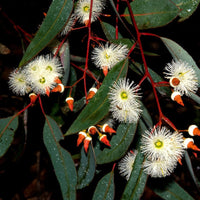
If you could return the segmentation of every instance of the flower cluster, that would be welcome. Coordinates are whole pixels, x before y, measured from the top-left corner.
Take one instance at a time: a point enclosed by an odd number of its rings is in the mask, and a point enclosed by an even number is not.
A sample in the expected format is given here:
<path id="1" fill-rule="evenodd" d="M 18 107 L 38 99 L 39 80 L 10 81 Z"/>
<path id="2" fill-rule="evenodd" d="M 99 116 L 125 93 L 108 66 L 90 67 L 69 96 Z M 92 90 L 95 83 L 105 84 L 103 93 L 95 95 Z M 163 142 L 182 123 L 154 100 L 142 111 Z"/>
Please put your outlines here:
<path id="1" fill-rule="evenodd" d="M 181 96 L 185 94 L 186 96 L 190 96 L 192 92 L 193 93 L 197 93 L 196 92 L 198 88 L 198 79 L 196 74 L 192 66 L 191 66 L 187 63 L 183 61 L 179 60 L 180 61 L 172 61 L 172 63 L 169 63 L 166 65 L 164 74 L 166 75 L 165 78 L 169 79 L 170 86 L 173 87 L 173 88 L 175 92 L 179 92 Z"/>
<path id="2" fill-rule="evenodd" d="M 144 163 L 144 171 L 152 177 L 164 177 L 169 175 L 173 172 L 177 165 L 178 159 L 179 161 L 182 157 L 184 152 L 184 145 L 183 135 L 180 133 L 176 132 L 172 133 L 165 127 L 157 127 L 150 131 L 146 131 L 142 136 L 141 143 L 141 147 L 142 153 L 144 153 L 147 159 Z"/>
<path id="3" fill-rule="evenodd" d="M 133 123 L 137 122 L 139 118 L 142 111 L 141 108 L 141 104 L 139 100 L 140 97 L 138 93 L 137 93 L 139 89 L 139 86 L 134 86 L 134 82 L 129 83 L 129 80 L 123 79 L 119 79 L 117 83 L 116 81 L 114 84 L 111 88 L 109 93 L 110 107 L 110 111 L 112 112 L 113 118 L 119 121 L 120 122 L 124 122 Z"/>
<path id="4" fill-rule="evenodd" d="M 91 126 L 86 130 L 81 131 L 78 133 L 77 146 L 79 146 L 83 141 L 85 152 L 87 153 L 89 146 L 89 145 L 92 140 L 92 136 L 98 134 L 99 141 L 103 143 L 107 146 L 109 147 L 111 146 L 106 134 L 104 133 L 109 133 L 111 135 L 117 132 L 112 128 L 110 127 L 108 123 L 104 123 L 103 125 Z"/>
<path id="5" fill-rule="evenodd" d="M 94 48 L 91 58 L 96 66 L 101 69 L 103 69 L 103 72 L 105 76 L 107 75 L 108 71 L 109 70 L 115 65 L 126 57 L 129 51 L 126 45 L 120 45 L 122 44 L 116 45 L 118 44 L 112 44 L 106 43 L 105 46 L 101 44 L 99 47 Z"/>
<path id="6" fill-rule="evenodd" d="M 21 69 L 15 70 L 10 74 L 9 81 L 9 85 L 11 90 L 18 95 L 24 95 L 32 91 L 37 94 L 45 94 L 49 95 L 51 89 L 52 89 L 59 84 L 60 90 L 61 88 L 60 92 L 63 92 L 64 88 L 59 78 L 60 77 L 62 76 L 62 72 L 63 70 L 59 61 L 57 58 L 50 58 L 52 57 L 48 55 L 46 56 L 40 56 L 36 58 L 28 64 Z"/>

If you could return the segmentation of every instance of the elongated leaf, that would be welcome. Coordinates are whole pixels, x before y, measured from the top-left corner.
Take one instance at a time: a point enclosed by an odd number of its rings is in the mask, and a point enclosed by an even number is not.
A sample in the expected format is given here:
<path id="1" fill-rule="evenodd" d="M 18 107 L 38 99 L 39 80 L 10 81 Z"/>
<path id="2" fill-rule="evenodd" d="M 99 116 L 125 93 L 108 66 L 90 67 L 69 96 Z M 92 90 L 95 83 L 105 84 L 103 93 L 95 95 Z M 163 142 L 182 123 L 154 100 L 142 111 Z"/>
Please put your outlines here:
<path id="1" fill-rule="evenodd" d="M 171 180 L 171 181 L 167 183 L 166 180 L 164 184 L 160 183 L 157 187 L 153 189 L 154 192 L 161 197 L 166 200 L 194 200 L 183 188 L 178 185 L 175 181 Z"/>
<path id="2" fill-rule="evenodd" d="M 111 25 L 105 22 L 100 21 L 101 25 L 102 28 L 104 33 L 109 41 L 114 40 L 115 39 L 116 31 L 115 27 L 114 27 Z M 123 38 L 121 34 L 119 32 L 118 34 L 118 38 Z"/>
<path id="3" fill-rule="evenodd" d="M 105 78 L 100 88 L 92 99 L 89 103 L 83 110 L 68 130 L 66 134 L 64 135 L 68 135 L 76 133 L 80 131 L 88 128 L 89 126 L 97 124 L 100 120 L 102 120 L 109 111 L 109 102 L 108 97 L 109 87 L 117 80 L 121 77 L 125 77 L 128 67 L 128 63 L 127 59 L 120 62 L 115 66 L 114 66 Z"/>
<path id="4" fill-rule="evenodd" d="M 126 199 L 133 200 L 138 200 L 143 193 L 148 176 L 148 175 L 143 172 L 143 170 L 142 165 L 145 159 L 143 155 L 140 151 L 140 149 L 138 146 L 137 151 L 138 151 L 135 159 L 133 167 L 132 172 L 125 188 L 124 192 L 123 192 L 121 200 L 128 200 Z M 144 131 L 147 129 L 143 122 L 140 119 L 139 126 L 140 127 L 138 131 L 139 132 L 138 135 L 141 135 L 141 132 Z"/>
<path id="5" fill-rule="evenodd" d="M 167 38 L 161 37 L 161 39 L 165 45 L 168 49 L 172 56 L 174 60 L 181 60 L 187 62 L 194 70 L 198 78 L 198 81 L 200 87 L 200 71 L 198 67 L 193 59 L 188 53 L 188 52 L 183 49 L 180 45 L 173 41 Z"/>
<path id="6" fill-rule="evenodd" d="M 181 11 L 179 15 L 180 18 L 179 21 L 182 21 L 190 17 L 194 12 L 197 8 L 199 4 L 200 0 L 194 0 L 196 1 L 192 0 L 172 0 L 176 5 L 177 6 L 179 7 Z"/>
<path id="7" fill-rule="evenodd" d="M 76 188 L 77 178 L 75 166 L 70 154 L 65 149 L 60 146 L 59 141 L 63 139 L 63 135 L 58 126 L 54 120 L 48 116 L 47 115 L 46 120 L 44 127 L 43 135 L 44 143 L 46 147 L 52 162 L 55 172 L 57 178 L 59 182 L 62 194 L 64 200 L 75 200 L 76 198 Z"/>
<path id="8" fill-rule="evenodd" d="M 191 93 L 190 99 L 191 98 L 192 99 L 199 104 L 200 104 L 200 97 L 195 94 Z"/>
<path id="9" fill-rule="evenodd" d="M 188 169 L 193 180 L 195 184 L 199 191 L 200 191 L 200 183 L 196 176 L 195 176 L 192 165 L 190 158 L 187 151 L 185 151 L 185 155 L 184 156 Z"/>
<path id="10" fill-rule="evenodd" d="M 137 124 L 132 124 L 132 123 L 130 124 L 120 124 L 116 132 L 117 132 L 116 135 L 113 135 L 110 143 L 111 145 L 111 147 L 109 148 L 105 147 L 102 152 L 102 150 L 100 150 L 100 143 L 97 143 L 96 147 L 95 145 L 95 150 L 96 160 L 97 164 L 103 164 L 107 163 L 112 162 L 121 158 L 126 152 L 130 145 L 133 140 L 137 126 Z"/>
<path id="11" fill-rule="evenodd" d="M 14 116 L 6 118 L 4 118 L 0 119 L 0 157 L 2 157 L 6 152 L 10 146 L 13 140 L 15 132 L 18 126 L 18 117 Z"/>
<path id="12" fill-rule="evenodd" d="M 111 171 L 111 172 L 105 175 L 99 182 L 95 190 L 92 200 L 113 200 L 114 198 L 114 171 Z"/>
<path id="13" fill-rule="evenodd" d="M 70 51 L 69 44 L 67 41 L 63 46 L 64 50 L 61 54 L 61 56 L 60 54 L 62 64 L 64 69 L 64 76 L 62 80 L 62 84 L 65 85 L 66 85 L 69 77 L 70 67 Z"/>
<path id="14" fill-rule="evenodd" d="M 61 30 L 68 20 L 69 17 L 72 10 L 73 4 L 72 0 L 54 0 L 51 5 L 43 22 L 35 37 L 33 39 L 27 49 L 19 65 L 19 66 L 23 66 L 25 64 L 34 57 L 52 41 Z"/>
<path id="15" fill-rule="evenodd" d="M 80 165 L 78 171 L 78 182 L 77 189 L 81 189 L 89 185 L 89 184 L 92 180 L 94 176 L 95 172 L 96 165 L 94 155 L 94 153 L 91 145 L 90 144 L 88 152 L 86 155 L 84 148 L 83 146 L 81 150 L 81 154 Z"/>
<path id="16" fill-rule="evenodd" d="M 137 25 L 139 29 L 146 29 L 158 27 L 163 26 L 167 24 L 177 17 L 180 11 L 176 5 L 171 1 L 167 0 L 162 0 L 162 4 L 160 0 L 135 0 L 131 2 L 131 7 L 134 14 Z M 127 15 L 129 14 L 128 8 L 126 8 L 124 14 Z M 130 17 L 126 17 L 127 21 L 131 24 L 131 19 Z"/>

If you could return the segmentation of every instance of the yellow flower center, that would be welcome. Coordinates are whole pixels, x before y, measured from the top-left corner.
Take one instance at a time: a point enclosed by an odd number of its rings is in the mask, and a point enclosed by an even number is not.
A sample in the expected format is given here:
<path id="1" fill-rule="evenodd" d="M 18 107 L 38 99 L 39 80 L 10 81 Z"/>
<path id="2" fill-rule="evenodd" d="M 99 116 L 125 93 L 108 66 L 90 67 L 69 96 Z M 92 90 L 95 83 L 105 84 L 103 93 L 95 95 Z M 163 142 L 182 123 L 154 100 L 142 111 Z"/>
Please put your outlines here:
<path id="1" fill-rule="evenodd" d="M 121 98 L 124 100 L 126 100 L 128 97 L 128 95 L 126 91 L 123 91 L 121 94 Z"/>
<path id="2" fill-rule="evenodd" d="M 38 70 L 37 69 L 37 66 L 33 66 L 31 69 L 34 71 Z"/>
<path id="3" fill-rule="evenodd" d="M 110 57 L 111 56 L 106 53 L 105 56 L 106 59 L 109 59 Z"/>
<path id="4" fill-rule="evenodd" d="M 88 13 L 90 11 L 90 7 L 88 6 L 84 6 L 83 9 L 84 12 Z"/>
<path id="5" fill-rule="evenodd" d="M 45 78 L 43 77 L 39 79 L 39 82 L 43 84 L 46 82 Z"/>
<path id="6" fill-rule="evenodd" d="M 54 69 L 50 66 L 48 66 L 47 65 L 46 70 L 51 71 Z"/>
<path id="7" fill-rule="evenodd" d="M 18 81 L 24 83 L 26 81 L 24 79 L 20 78 L 18 78 Z"/>
<path id="8" fill-rule="evenodd" d="M 162 148 L 163 146 L 163 142 L 161 140 L 157 139 L 157 140 L 154 144 L 156 148 Z"/>

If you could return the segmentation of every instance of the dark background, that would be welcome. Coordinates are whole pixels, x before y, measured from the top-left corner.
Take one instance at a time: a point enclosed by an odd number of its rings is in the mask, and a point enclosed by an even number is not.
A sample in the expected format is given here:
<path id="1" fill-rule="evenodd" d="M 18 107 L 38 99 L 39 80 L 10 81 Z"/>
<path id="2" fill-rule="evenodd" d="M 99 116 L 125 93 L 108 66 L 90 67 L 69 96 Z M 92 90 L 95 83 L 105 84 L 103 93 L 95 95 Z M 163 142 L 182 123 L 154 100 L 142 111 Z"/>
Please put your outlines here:
<path id="1" fill-rule="evenodd" d="M 29 136 L 21 132 L 17 132 L 11 148 L 5 156 L 0 159 L 0 200 L 16 200 L 27 199 L 31 200 L 42 199 L 60 200 L 61 198 L 59 187 L 46 151 L 41 141 L 41 125 L 44 120 L 38 106 L 29 109 L 29 121 L 35 121 L 36 126 L 29 123 Z M 19 26 L 28 33 L 34 35 L 36 32 L 44 17 L 43 12 L 47 12 L 49 6 L 51 2 L 50 0 L 1 0 L 0 5 L 0 43 L 6 46 L 9 50 L 4 49 L 4 53 L 0 53 L 0 117 L 7 117 L 22 109 L 24 105 L 24 98 L 15 96 L 9 91 L 7 83 L 9 74 L 19 63 L 23 55 L 23 50 L 21 41 L 22 37 L 25 48 L 29 42 L 25 40 L 22 32 L 17 32 L 14 24 Z M 199 7 L 190 18 L 180 23 L 176 20 L 164 27 L 150 30 L 147 31 L 153 33 L 172 39 L 182 46 L 193 58 L 199 67 L 200 61 L 200 9 Z M 178 128 L 188 124 L 188 121 L 199 120 L 199 106 L 195 105 L 196 112 L 191 111 L 194 107 L 195 103 L 185 99 L 187 107 L 183 108 L 174 104 L 167 104 L 165 112 L 175 121 Z M 174 177 L 182 187 L 186 189 L 195 199 L 200 199 L 199 194 L 188 172 L 185 162 L 183 160 L 183 166 L 179 166 L 176 170 Z M 153 50 L 165 56 L 166 50 L 162 50 L 160 43 L 148 36 L 144 41 L 145 50 Z M 190 152 L 195 174 L 200 178 L 200 159 L 196 157 Z M 147 57 L 148 63 L 156 68 L 163 62 L 162 57 L 157 58 Z M 147 188 L 142 199 L 160 199 Z M 90 188 L 86 188 L 82 193 L 78 194 L 79 199 L 83 199 L 90 193 L 91 196 Z M 147 104 L 152 98 L 151 92 L 145 100 Z M 150 112 L 155 109 L 153 105 L 149 106 Z M 170 59 L 168 55 L 163 59 Z M 37 118 L 34 117 L 36 113 L 39 114 Z M 177 113 L 173 113 L 176 108 Z M 196 144 L 200 147 L 200 143 Z"/>

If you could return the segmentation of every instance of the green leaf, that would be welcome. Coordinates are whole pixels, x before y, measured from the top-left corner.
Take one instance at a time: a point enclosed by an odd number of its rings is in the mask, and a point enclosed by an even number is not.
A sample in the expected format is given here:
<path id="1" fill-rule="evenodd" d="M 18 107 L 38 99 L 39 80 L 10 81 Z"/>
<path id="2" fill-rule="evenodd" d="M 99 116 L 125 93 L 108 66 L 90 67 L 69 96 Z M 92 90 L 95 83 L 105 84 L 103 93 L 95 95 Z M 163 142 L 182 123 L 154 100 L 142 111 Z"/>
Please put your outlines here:
<path id="1" fill-rule="evenodd" d="M 108 93 L 110 89 L 109 87 L 117 80 L 125 76 L 127 72 L 128 66 L 128 61 L 129 60 L 125 59 L 113 67 L 105 78 L 101 86 L 95 95 L 91 100 L 88 105 L 84 108 L 80 114 L 70 127 L 66 133 L 65 135 L 75 134 L 76 133 L 87 128 L 92 125 L 96 125 L 100 120 L 102 120 L 109 111 L 109 106 L 110 106 L 108 98 Z"/>
<path id="2" fill-rule="evenodd" d="M 98 183 L 93 196 L 92 200 L 113 200 L 114 198 L 114 171 L 111 171 L 111 172 L 105 175 Z"/>
<path id="3" fill-rule="evenodd" d="M 172 2 L 168 0 L 162 0 L 162 4 L 160 0 L 134 0 L 130 4 L 135 17 L 136 22 L 139 29 L 145 29 L 154 28 L 166 25 L 167 24 L 177 17 L 180 11 L 176 5 Z M 126 18 L 129 23 L 131 23 L 131 19 L 130 16 L 126 17 Z M 127 15 L 129 14 L 128 8 L 126 8 L 124 14 Z"/>
<path id="4" fill-rule="evenodd" d="M 191 93 L 190 98 L 192 99 L 199 104 L 200 104 L 200 97 L 197 95 L 193 93 Z"/>
<path id="5" fill-rule="evenodd" d="M 109 148 L 105 147 L 102 152 L 102 150 L 100 150 L 100 143 L 97 143 L 95 147 L 95 151 L 96 159 L 97 164 L 103 164 L 107 163 L 112 162 L 119 159 L 125 154 L 128 149 L 130 145 L 133 140 L 137 126 L 137 124 L 132 124 L 134 123 L 128 124 L 128 123 L 126 124 L 120 124 L 118 128 L 117 127 L 116 135 L 113 135 L 110 143 L 111 145 L 111 147 Z"/>
<path id="6" fill-rule="evenodd" d="M 60 146 L 59 141 L 63 139 L 63 136 L 61 131 L 56 123 L 53 119 L 48 116 L 46 116 L 46 121 L 44 126 L 43 137 L 44 143 L 50 156 L 55 172 L 57 178 L 59 182 L 63 198 L 63 200 L 75 200 L 76 198 L 76 187 L 77 179 L 76 170 L 71 155 L 65 149 Z"/>
<path id="7" fill-rule="evenodd" d="M 180 8 L 181 12 L 179 14 L 179 18 L 180 16 L 179 22 L 180 22 L 190 17 L 194 12 L 197 8 L 200 2 L 200 0 L 194 0 L 196 1 L 192 0 L 172 0 L 176 5 L 176 6 Z"/>
<path id="8" fill-rule="evenodd" d="M 101 26 L 106 37 L 109 41 L 114 40 L 115 38 L 116 31 L 115 27 L 111 25 L 108 23 L 100 21 Z M 118 32 L 118 38 L 123 38 L 121 34 Z"/>
<path id="9" fill-rule="evenodd" d="M 81 150 L 81 154 L 80 165 L 78 171 L 78 182 L 77 189 L 81 189 L 89 185 L 89 184 L 92 180 L 95 174 L 96 165 L 95 160 L 94 153 L 91 145 L 89 145 L 89 149 L 86 155 L 85 151 L 83 146 Z"/>
<path id="10" fill-rule="evenodd" d="M 54 0 L 51 5 L 43 22 L 35 36 L 29 45 L 19 65 L 20 67 L 24 65 L 30 60 L 34 57 L 50 43 L 62 29 L 63 27 L 69 19 L 70 14 L 72 10 L 73 4 L 72 0 Z"/>
<path id="11" fill-rule="evenodd" d="M 140 151 L 140 148 L 137 149 L 137 154 L 135 159 L 133 167 L 132 172 L 128 181 L 125 188 L 124 192 L 123 192 L 121 200 L 136 200 L 140 199 L 140 198 L 143 193 L 146 183 L 148 176 L 148 175 L 143 172 L 143 170 L 142 165 L 145 159 L 143 155 Z M 141 135 L 141 132 L 147 129 L 143 122 L 140 119 L 139 126 L 140 127 L 138 131 L 139 132 L 140 132 L 138 135 Z"/>
<path id="12" fill-rule="evenodd" d="M 163 185 L 163 183 L 159 183 L 156 188 L 153 188 L 153 191 L 158 195 L 164 199 L 167 200 L 194 200 L 183 188 L 178 185 L 175 181 L 171 180 L 170 182 L 165 181 Z"/>
<path id="13" fill-rule="evenodd" d="M 179 45 L 175 42 L 167 38 L 161 37 L 160 38 L 163 42 L 171 54 L 173 58 L 175 61 L 180 60 L 187 62 L 194 70 L 198 78 L 198 81 L 200 87 L 200 71 L 198 67 L 192 57 Z"/>
<path id="14" fill-rule="evenodd" d="M 18 117 L 14 116 L 6 118 L 4 118 L 0 119 L 0 157 L 1 157 L 6 153 L 12 142 L 14 137 L 15 132 L 18 126 Z"/>
<path id="15" fill-rule="evenodd" d="M 195 184 L 199 191 L 200 191 L 200 183 L 196 176 L 195 176 L 192 165 L 191 160 L 187 151 L 185 151 L 184 156 L 188 169 L 193 180 Z"/>
<path id="16" fill-rule="evenodd" d="M 67 42 L 63 44 L 64 51 L 61 53 L 60 58 L 61 56 L 61 60 L 64 70 L 64 75 L 62 79 L 62 83 L 63 85 L 67 85 L 68 80 L 70 71 L 70 52 L 69 43 Z"/>

